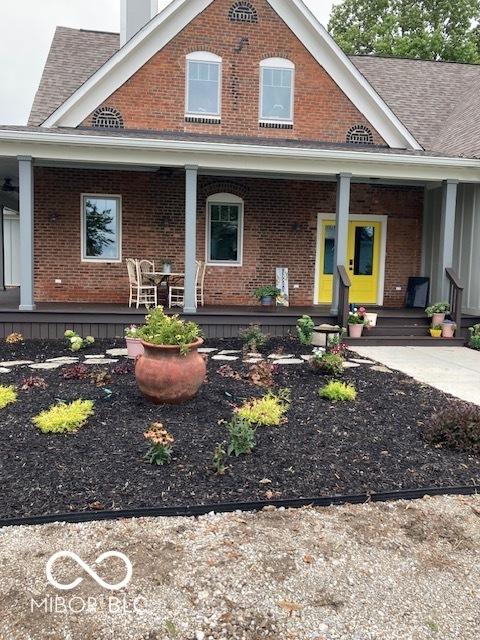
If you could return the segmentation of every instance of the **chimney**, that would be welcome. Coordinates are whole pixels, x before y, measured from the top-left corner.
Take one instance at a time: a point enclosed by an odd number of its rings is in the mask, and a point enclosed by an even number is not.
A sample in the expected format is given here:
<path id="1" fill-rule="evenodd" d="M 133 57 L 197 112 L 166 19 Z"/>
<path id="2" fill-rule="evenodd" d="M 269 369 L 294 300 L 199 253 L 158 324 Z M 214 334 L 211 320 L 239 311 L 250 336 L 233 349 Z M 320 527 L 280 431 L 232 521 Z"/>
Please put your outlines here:
<path id="1" fill-rule="evenodd" d="M 121 18 L 120 45 L 123 46 L 158 13 L 158 0 L 121 0 Z"/>

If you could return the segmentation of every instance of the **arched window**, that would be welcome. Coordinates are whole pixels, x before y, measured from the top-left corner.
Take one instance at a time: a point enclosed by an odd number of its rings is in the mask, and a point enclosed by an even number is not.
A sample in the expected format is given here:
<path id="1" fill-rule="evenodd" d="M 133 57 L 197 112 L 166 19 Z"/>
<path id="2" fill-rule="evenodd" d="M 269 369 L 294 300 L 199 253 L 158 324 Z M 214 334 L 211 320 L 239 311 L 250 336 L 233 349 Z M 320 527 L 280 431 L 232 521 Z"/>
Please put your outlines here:
<path id="1" fill-rule="evenodd" d="M 374 143 L 372 131 L 364 125 L 356 125 L 349 130 L 346 138 L 346 142 L 350 144 L 367 145 L 371 145 Z"/>
<path id="2" fill-rule="evenodd" d="M 239 1 L 234 3 L 229 11 L 229 17 L 230 21 L 235 22 L 250 23 L 254 23 L 258 22 L 258 15 L 256 10 L 252 3 Z"/>
<path id="3" fill-rule="evenodd" d="M 289 60 L 282 58 L 270 58 L 263 60 L 260 64 L 260 123 L 267 123 L 293 124 L 294 90 L 294 81 L 295 65 Z"/>
<path id="4" fill-rule="evenodd" d="M 209 52 L 202 51 L 188 54 L 186 60 L 186 117 L 191 116 L 209 119 L 216 119 L 220 118 L 221 110 L 221 81 L 222 59 L 218 56 Z"/>
<path id="5" fill-rule="evenodd" d="M 99 107 L 94 113 L 92 119 L 92 126 L 95 128 L 118 129 L 124 129 L 124 123 L 122 115 L 117 109 L 109 107 Z"/>
<path id="6" fill-rule="evenodd" d="M 230 266 L 241 266 L 243 257 L 243 228 L 244 202 L 240 197 L 227 193 L 220 193 L 210 196 L 207 200 L 206 248 L 206 262 L 211 265 Z"/>

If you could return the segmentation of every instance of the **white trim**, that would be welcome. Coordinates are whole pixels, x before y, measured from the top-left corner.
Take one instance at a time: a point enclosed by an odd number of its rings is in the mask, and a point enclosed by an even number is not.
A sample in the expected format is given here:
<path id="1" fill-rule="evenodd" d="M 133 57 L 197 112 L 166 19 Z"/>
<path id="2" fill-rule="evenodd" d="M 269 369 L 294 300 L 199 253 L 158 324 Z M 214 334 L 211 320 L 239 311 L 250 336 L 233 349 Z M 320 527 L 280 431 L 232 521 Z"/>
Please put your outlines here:
<path id="1" fill-rule="evenodd" d="M 377 295 L 377 300 L 376 305 L 382 306 L 384 302 L 385 279 L 386 267 L 386 253 L 388 226 L 388 215 L 349 214 L 349 222 L 362 221 L 369 221 L 381 223 L 381 235 L 379 251 L 379 271 Z M 322 238 L 323 221 L 331 221 L 335 222 L 336 214 L 318 213 L 317 217 L 315 273 L 314 284 L 314 305 L 320 304 L 319 300 L 320 274 L 320 264 L 323 236 Z"/>
<path id="2" fill-rule="evenodd" d="M 228 193 L 217 193 L 208 197 L 206 203 L 205 245 L 205 258 L 206 266 L 211 267 L 243 267 L 244 227 L 244 200 L 238 196 Z M 214 261 L 210 260 L 211 226 L 211 214 L 210 205 L 212 204 L 235 205 L 239 207 L 238 242 L 238 258 L 236 262 L 230 261 Z"/>
<path id="3" fill-rule="evenodd" d="M 43 127 L 64 126 L 78 127 L 88 116 L 181 31 L 211 4 L 214 0 L 173 0 L 170 4 L 153 19 L 115 54 L 45 120 Z M 397 148 L 423 149 L 419 143 L 357 69 L 301 0 L 267 0 L 274 10 L 376 130 L 389 146 Z"/>
<path id="4" fill-rule="evenodd" d="M 221 118 L 222 106 L 222 86 L 223 68 L 222 59 L 215 54 L 203 51 L 199 51 L 186 55 L 185 72 L 185 117 L 195 118 L 216 119 Z M 217 112 L 208 113 L 191 111 L 188 109 L 189 105 L 189 82 L 190 78 L 189 67 L 190 62 L 210 64 L 208 65 L 216 64 L 218 67 L 218 79 Z"/>
<path id="5" fill-rule="evenodd" d="M 80 200 L 80 212 L 81 234 L 81 263 L 86 264 L 122 264 L 122 195 L 116 194 L 92 193 L 81 193 Z M 85 250 L 85 208 L 84 204 L 86 198 L 110 199 L 118 201 L 117 223 L 118 231 L 118 259 L 113 259 L 91 258 L 86 257 Z"/>
<path id="6" fill-rule="evenodd" d="M 287 59 L 281 58 L 269 58 L 261 61 L 260 66 L 259 114 L 259 123 L 269 124 L 270 123 L 278 123 L 288 125 L 293 125 L 294 121 L 294 109 L 295 79 L 295 67 L 294 63 Z M 290 115 L 290 118 L 268 118 L 263 116 L 264 73 L 268 69 L 292 72 L 291 73 Z"/>

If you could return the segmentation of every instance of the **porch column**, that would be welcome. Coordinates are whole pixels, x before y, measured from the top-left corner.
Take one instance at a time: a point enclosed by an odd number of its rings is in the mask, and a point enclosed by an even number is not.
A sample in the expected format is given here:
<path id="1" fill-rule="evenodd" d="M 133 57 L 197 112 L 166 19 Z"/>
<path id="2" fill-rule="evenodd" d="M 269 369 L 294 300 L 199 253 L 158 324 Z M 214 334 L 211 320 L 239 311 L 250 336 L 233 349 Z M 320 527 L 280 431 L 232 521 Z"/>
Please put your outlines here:
<path id="1" fill-rule="evenodd" d="M 447 180 L 443 182 L 442 204 L 440 226 L 440 239 L 439 256 L 437 278 L 437 290 L 441 300 L 448 300 L 449 294 L 449 285 L 445 270 L 453 267 L 455 226 L 458 180 Z"/>
<path id="2" fill-rule="evenodd" d="M 20 221 L 20 300 L 19 311 L 31 311 L 35 310 L 34 295 L 34 192 L 33 162 L 31 157 L 27 156 L 18 156 L 19 168 L 19 199 Z"/>
<path id="3" fill-rule="evenodd" d="M 335 229 L 335 242 L 333 272 L 333 290 L 331 312 L 333 316 L 338 314 L 339 289 L 339 277 L 337 267 L 342 265 L 347 268 L 348 237 L 349 227 L 350 195 L 352 174 L 342 173 L 337 176 L 336 224 Z"/>
<path id="4" fill-rule="evenodd" d="M 185 166 L 186 182 L 185 207 L 185 270 L 184 313 L 196 313 L 197 309 L 196 290 L 196 273 L 197 269 L 196 260 L 196 227 L 197 205 L 197 187 L 198 167 L 194 166 Z"/>

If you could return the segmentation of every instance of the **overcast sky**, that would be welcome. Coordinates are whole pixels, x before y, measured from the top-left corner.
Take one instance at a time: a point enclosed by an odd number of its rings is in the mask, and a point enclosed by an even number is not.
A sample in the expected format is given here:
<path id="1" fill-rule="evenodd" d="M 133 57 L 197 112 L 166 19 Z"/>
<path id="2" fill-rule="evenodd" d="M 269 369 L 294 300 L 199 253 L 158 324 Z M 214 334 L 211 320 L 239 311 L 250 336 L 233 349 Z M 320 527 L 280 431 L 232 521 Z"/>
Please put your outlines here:
<path id="1" fill-rule="evenodd" d="M 56 26 L 62 26 L 110 31 L 119 31 L 120 0 L 2 0 L 1 5 L 0 34 L 0 59 L 2 68 L 0 86 L 0 124 L 25 124 L 29 113 Z M 327 24 L 332 5 L 340 0 L 305 0 L 306 4 L 311 8 L 324 25 Z M 159 0 L 159 8 L 163 8 L 170 0 Z"/>

